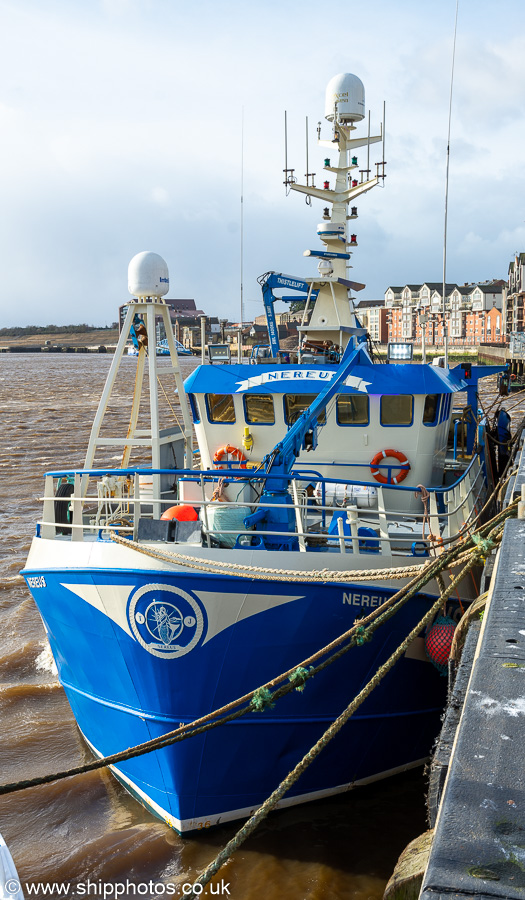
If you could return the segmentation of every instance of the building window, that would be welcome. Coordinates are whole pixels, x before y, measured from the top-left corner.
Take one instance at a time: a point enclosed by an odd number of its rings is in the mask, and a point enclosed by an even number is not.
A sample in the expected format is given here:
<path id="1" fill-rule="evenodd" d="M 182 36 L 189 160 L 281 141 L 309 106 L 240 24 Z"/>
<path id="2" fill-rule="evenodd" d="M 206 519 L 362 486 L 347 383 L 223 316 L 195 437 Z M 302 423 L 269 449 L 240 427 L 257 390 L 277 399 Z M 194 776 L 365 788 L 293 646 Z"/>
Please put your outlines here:
<path id="1" fill-rule="evenodd" d="M 236 419 L 233 398 L 231 395 L 216 394 L 207 394 L 206 401 L 209 421 L 215 423 L 235 423 Z"/>

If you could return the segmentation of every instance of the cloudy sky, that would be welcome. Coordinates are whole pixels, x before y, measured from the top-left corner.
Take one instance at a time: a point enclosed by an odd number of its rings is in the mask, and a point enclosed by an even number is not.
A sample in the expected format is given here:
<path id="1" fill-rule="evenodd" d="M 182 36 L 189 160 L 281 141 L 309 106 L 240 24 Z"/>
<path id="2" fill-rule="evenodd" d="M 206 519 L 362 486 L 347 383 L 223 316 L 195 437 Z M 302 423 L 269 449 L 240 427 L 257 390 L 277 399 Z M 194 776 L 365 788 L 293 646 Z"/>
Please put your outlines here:
<path id="1" fill-rule="evenodd" d="M 289 158 L 301 180 L 305 169 L 305 115 L 310 123 L 310 165 L 320 183 L 324 151 L 315 146 L 315 125 L 323 116 L 325 86 L 334 74 L 351 71 L 363 80 L 373 128 L 378 128 L 386 99 L 386 183 L 360 199 L 353 276 L 367 285 L 360 297 L 381 298 L 388 285 L 441 280 L 447 123 L 455 0 L 383 0 L 330 3 L 289 0 L 0 0 L 0 326 L 22 324 L 111 323 L 127 294 L 127 264 L 135 253 L 150 248 L 165 257 L 170 271 L 170 297 L 193 297 L 206 312 L 238 320 L 240 303 L 240 236 L 241 125 L 244 107 L 244 291 L 247 319 L 261 313 L 257 276 L 270 269 L 298 276 L 315 273 L 315 263 L 301 254 L 316 247 L 315 227 L 322 217 L 320 200 L 308 207 L 300 194 L 286 195 L 282 184 L 284 110 L 288 110 Z M 460 0 L 452 123 L 447 280 L 460 282 L 505 277 L 513 253 L 525 250 L 525 108 L 524 0 Z"/>

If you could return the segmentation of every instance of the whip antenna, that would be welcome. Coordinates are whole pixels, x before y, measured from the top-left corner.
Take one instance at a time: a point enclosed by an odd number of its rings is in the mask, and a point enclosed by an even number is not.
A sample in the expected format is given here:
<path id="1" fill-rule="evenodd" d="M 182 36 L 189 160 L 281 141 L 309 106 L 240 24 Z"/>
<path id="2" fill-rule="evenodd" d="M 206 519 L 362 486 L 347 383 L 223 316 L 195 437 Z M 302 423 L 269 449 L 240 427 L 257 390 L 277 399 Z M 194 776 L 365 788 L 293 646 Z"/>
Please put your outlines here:
<path id="1" fill-rule="evenodd" d="M 446 270 L 447 236 L 448 198 L 450 147 L 451 121 L 453 87 L 456 41 L 459 0 L 456 0 L 456 7 L 453 46 L 450 88 L 447 147 L 446 162 L 445 197 L 444 226 L 443 267 L 443 282 L 442 305 L 444 356 L 445 368 L 448 368 L 448 331 L 446 319 Z"/>

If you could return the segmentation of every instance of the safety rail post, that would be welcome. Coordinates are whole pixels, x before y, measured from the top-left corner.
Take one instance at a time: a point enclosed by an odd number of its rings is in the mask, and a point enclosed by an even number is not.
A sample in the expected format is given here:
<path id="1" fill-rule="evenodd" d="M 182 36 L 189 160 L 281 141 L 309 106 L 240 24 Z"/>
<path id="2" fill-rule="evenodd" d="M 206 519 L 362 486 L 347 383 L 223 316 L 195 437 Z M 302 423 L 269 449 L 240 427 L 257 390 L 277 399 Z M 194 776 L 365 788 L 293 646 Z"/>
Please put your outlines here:
<path id="1" fill-rule="evenodd" d="M 380 554 L 391 553 L 392 551 L 388 529 L 388 524 L 385 507 L 383 487 L 380 483 L 377 488 L 378 504 L 378 517 L 381 541 L 380 542 Z"/>
<path id="2" fill-rule="evenodd" d="M 451 513 L 450 520 L 451 536 L 452 536 L 458 533 L 461 527 L 461 498 L 459 484 L 452 490 L 452 499 L 453 507 Z"/>
<path id="3" fill-rule="evenodd" d="M 357 506 L 349 506 L 347 509 L 347 518 L 349 523 L 351 535 L 353 553 L 358 556 L 359 552 L 358 527 L 359 515 Z"/>
<path id="4" fill-rule="evenodd" d="M 134 472 L 134 486 L 133 509 L 133 538 L 136 542 L 138 538 L 138 524 L 141 512 L 140 489 L 140 484 L 138 472 Z"/>
<path id="5" fill-rule="evenodd" d="M 302 552 L 306 552 L 306 544 L 304 534 L 303 510 L 300 504 L 297 483 L 294 478 L 291 482 L 297 530 L 299 545 L 299 550 Z"/>
<path id="6" fill-rule="evenodd" d="M 56 529 L 53 523 L 55 519 L 54 506 L 55 497 L 53 476 L 45 475 L 44 497 L 43 510 L 43 523 L 41 529 L 41 538 L 54 538 L 56 535 Z"/>
<path id="7" fill-rule="evenodd" d="M 470 515 L 469 499 L 470 491 L 470 473 L 467 473 L 465 478 L 459 484 L 461 503 L 461 515 L 463 520 L 461 524 L 462 526 L 467 523 Z"/>
<path id="8" fill-rule="evenodd" d="M 345 537 L 343 517 L 339 517 L 337 520 L 337 523 L 339 542 L 340 553 L 346 553 L 346 546 Z"/>
<path id="9" fill-rule="evenodd" d="M 203 518 L 204 516 L 204 523 L 206 535 L 206 539 L 208 548 L 211 548 L 211 539 L 209 530 L 208 507 L 205 492 L 205 486 L 204 477 L 201 473 L 200 478 L 200 482 L 202 498 L 203 498 L 201 507 L 204 511 Z"/>
<path id="10" fill-rule="evenodd" d="M 83 517 L 82 508 L 83 508 L 82 485 L 82 477 L 77 473 L 74 474 L 74 488 L 72 497 L 71 497 L 73 513 L 72 518 L 72 532 L 71 539 L 76 542 L 84 540 Z"/>
<path id="11" fill-rule="evenodd" d="M 431 534 L 433 534 L 438 540 L 441 536 L 440 522 L 437 504 L 437 497 L 435 492 L 431 492 L 430 495 L 429 505 L 430 513 L 429 517 Z"/>

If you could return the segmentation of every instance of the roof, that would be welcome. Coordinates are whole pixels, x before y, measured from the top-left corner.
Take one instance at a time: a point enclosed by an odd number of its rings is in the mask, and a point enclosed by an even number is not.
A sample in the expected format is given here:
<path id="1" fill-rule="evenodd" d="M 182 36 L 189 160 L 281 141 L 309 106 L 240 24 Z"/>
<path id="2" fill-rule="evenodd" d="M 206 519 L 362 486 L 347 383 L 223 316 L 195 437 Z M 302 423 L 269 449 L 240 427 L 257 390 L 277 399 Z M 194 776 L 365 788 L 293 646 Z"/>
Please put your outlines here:
<path id="1" fill-rule="evenodd" d="M 186 390 L 193 393 L 216 393 L 233 394 L 244 393 L 269 394 L 302 393 L 308 394 L 317 393 L 333 378 L 339 367 L 332 365 L 301 365 L 293 366 L 272 364 L 254 367 L 249 365 L 223 365 L 217 366 L 201 365 L 189 376 L 185 383 Z M 465 383 L 460 376 L 439 367 L 419 364 L 360 364 L 353 367 L 339 393 L 379 395 L 451 393 L 465 389 Z"/>
<path id="2" fill-rule="evenodd" d="M 186 311 L 190 313 L 194 312 L 196 309 L 196 304 L 194 299 L 166 299 L 165 302 L 171 309 L 179 311 Z"/>
<path id="3" fill-rule="evenodd" d="M 362 310 L 366 308 L 384 306 L 384 300 L 362 300 L 356 305 L 356 309 Z"/>

